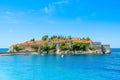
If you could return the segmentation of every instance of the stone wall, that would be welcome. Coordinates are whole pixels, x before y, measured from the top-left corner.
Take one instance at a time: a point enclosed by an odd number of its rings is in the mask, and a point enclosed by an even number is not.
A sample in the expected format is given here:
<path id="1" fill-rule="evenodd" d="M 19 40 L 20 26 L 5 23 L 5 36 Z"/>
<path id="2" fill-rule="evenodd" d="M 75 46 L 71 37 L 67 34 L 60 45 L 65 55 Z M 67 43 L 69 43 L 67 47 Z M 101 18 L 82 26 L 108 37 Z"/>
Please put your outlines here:
<path id="1" fill-rule="evenodd" d="M 110 46 L 111 45 L 102 45 L 102 49 L 103 53 L 111 53 Z"/>

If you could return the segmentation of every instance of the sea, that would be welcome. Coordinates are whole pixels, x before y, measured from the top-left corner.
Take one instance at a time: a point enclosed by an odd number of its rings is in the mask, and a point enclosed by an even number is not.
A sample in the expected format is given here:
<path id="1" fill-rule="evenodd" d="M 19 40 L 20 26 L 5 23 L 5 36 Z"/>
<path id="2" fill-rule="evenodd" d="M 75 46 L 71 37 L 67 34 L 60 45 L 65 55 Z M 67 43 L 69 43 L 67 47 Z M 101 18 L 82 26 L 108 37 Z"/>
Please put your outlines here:
<path id="1" fill-rule="evenodd" d="M 0 53 L 4 52 L 8 52 L 9 49 L 7 48 L 0 48 Z"/>
<path id="2" fill-rule="evenodd" d="M 111 49 L 112 53 L 111 54 L 95 55 L 63 55 L 65 56 L 57 55 L 24 55 L 6 56 L 0 56 L 0 80 L 120 80 L 120 49 L 118 48 L 113 48 Z M 7 51 L 5 50 L 0 50 L 1 51 Z"/>

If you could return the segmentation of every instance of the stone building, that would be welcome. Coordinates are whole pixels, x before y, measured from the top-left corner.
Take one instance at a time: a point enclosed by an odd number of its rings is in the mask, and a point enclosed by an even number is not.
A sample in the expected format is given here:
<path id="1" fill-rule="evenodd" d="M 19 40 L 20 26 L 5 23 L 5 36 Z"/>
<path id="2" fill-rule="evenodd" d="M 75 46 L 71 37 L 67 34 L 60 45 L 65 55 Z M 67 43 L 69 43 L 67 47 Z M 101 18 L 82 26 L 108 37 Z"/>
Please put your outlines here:
<path id="1" fill-rule="evenodd" d="M 104 45 L 100 42 L 91 42 L 90 47 L 91 47 L 95 48 L 96 53 L 110 53 L 111 52 L 110 49 L 110 45 Z"/>
<path id="2" fill-rule="evenodd" d="M 111 52 L 110 47 L 110 45 L 102 45 L 102 52 L 105 53 L 110 53 Z"/>
<path id="3" fill-rule="evenodd" d="M 102 46 L 101 42 L 91 42 L 90 46 L 96 49 L 94 50 L 99 53 L 102 52 Z"/>

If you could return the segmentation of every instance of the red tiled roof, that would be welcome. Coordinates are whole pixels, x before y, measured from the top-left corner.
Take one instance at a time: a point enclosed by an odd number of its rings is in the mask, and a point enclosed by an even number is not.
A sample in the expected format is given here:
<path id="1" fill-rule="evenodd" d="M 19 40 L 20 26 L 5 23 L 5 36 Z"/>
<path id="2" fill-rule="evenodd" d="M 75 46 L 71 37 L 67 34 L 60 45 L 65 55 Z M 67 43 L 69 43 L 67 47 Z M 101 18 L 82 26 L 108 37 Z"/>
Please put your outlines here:
<path id="1" fill-rule="evenodd" d="M 72 40 L 68 39 L 55 39 L 51 41 L 47 40 L 45 41 L 41 40 L 33 41 L 29 41 L 19 44 L 22 46 L 31 46 L 40 45 L 46 43 L 51 44 L 60 42 L 59 43 L 65 42 L 68 43 L 72 41 L 73 42 L 84 43 L 82 42 L 87 43 L 91 43 L 92 41 L 91 40 L 87 41 L 88 40 L 75 39 Z"/>

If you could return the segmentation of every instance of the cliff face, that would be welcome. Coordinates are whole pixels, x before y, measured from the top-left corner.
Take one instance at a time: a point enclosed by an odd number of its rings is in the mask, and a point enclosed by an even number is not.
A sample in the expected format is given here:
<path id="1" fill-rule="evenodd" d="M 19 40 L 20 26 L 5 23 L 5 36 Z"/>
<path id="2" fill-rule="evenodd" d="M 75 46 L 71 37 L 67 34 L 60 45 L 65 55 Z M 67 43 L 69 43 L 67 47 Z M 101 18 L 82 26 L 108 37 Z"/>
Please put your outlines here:
<path id="1" fill-rule="evenodd" d="M 47 54 L 45 53 L 54 54 L 97 54 L 110 53 L 110 46 L 101 45 L 101 43 L 94 43 L 90 40 L 74 39 L 55 39 L 51 40 L 44 40 L 32 41 L 28 41 L 23 43 L 17 44 L 10 46 L 9 51 L 10 52 L 36 52 L 42 54 Z"/>

